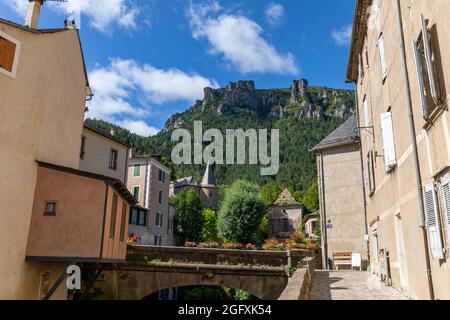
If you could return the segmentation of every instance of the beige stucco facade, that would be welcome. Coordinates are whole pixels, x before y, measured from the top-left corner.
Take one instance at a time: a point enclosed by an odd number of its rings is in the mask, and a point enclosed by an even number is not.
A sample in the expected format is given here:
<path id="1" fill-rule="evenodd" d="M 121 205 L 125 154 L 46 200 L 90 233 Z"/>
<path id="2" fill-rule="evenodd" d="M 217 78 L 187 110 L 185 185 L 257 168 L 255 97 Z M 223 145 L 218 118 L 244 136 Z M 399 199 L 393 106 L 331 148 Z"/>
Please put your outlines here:
<path id="1" fill-rule="evenodd" d="M 363 265 L 367 265 L 368 258 L 367 243 L 365 240 L 366 230 L 366 225 L 364 203 L 362 169 L 361 164 L 359 147 L 357 141 L 352 141 L 343 145 L 328 148 L 324 148 L 317 151 L 318 180 L 320 201 L 320 220 L 322 224 L 322 238 L 324 259 L 328 259 L 328 267 L 333 269 L 333 253 L 346 252 L 351 252 L 357 254 L 361 254 Z"/>
<path id="2" fill-rule="evenodd" d="M 83 133 L 81 137 L 84 141 L 80 155 L 80 161 L 79 168 L 82 170 L 96 173 L 115 178 L 121 180 L 125 185 L 126 183 L 128 170 L 127 164 L 130 147 L 123 143 L 121 143 L 109 135 L 109 133 L 102 133 L 97 129 L 86 126 L 83 127 Z M 117 152 L 116 167 L 110 168 L 111 154 L 113 150 Z"/>
<path id="3" fill-rule="evenodd" d="M 159 240 L 163 246 L 174 245 L 173 224 L 173 212 L 169 208 L 169 193 L 170 177 L 171 171 L 154 157 L 134 157 L 128 160 L 128 188 L 132 194 L 137 187 L 138 193 L 139 206 L 147 210 L 147 217 L 144 225 L 140 225 L 133 223 L 130 224 L 129 233 L 140 237 L 140 243 L 146 245 L 159 245 Z M 140 168 L 138 173 L 135 169 L 136 165 Z M 159 237 L 158 238 L 155 244 L 155 237 Z M 159 173 L 162 172 L 163 176 Z"/>
<path id="4" fill-rule="evenodd" d="M 351 53 L 347 79 L 357 84 L 359 119 L 360 126 L 370 128 L 361 131 L 362 151 L 366 181 L 370 174 L 368 156 L 371 151 L 374 155 L 373 168 L 373 188 L 367 188 L 366 196 L 372 271 L 380 276 L 389 273 L 387 281 L 413 298 L 430 299 L 430 287 L 427 275 L 427 257 L 430 261 L 432 285 L 436 299 L 450 299 L 450 267 L 449 244 L 445 218 L 446 214 L 441 189 L 442 178 L 448 171 L 450 164 L 450 142 L 447 86 L 450 79 L 450 43 L 448 35 L 450 12 L 447 0 L 431 0 L 401 1 L 401 18 L 404 30 L 406 57 L 417 143 L 421 183 L 424 187 L 434 182 L 441 245 L 445 252 L 442 259 L 433 258 L 427 251 L 430 230 L 426 226 L 427 238 L 424 237 L 423 228 L 428 224 L 423 220 L 419 204 L 419 194 L 416 181 L 416 168 L 413 155 L 413 145 L 408 118 L 408 104 L 402 59 L 401 40 L 397 17 L 397 1 L 375 1 L 369 23 L 364 15 L 372 1 L 357 1 Z M 417 67 L 412 41 L 421 41 L 421 15 L 423 15 L 436 60 L 436 70 L 441 100 L 427 121 L 423 116 Z M 394 164 L 390 170 L 386 170 L 384 161 L 385 149 L 381 127 L 381 113 L 391 112 L 394 144 Z M 383 80 L 382 65 L 378 43 L 382 33 L 384 40 L 385 75 Z M 385 262 L 384 253 L 389 253 L 389 264 Z M 430 204 L 425 197 L 425 212 Z M 358 55 L 361 60 L 358 67 Z"/>
<path id="5" fill-rule="evenodd" d="M 0 20 L 0 35 L 14 39 L 18 43 L 15 61 L 16 66 L 14 75 L 0 72 L 0 144 L 2 148 L 0 155 L 1 176 L 0 183 L 0 201 L 2 205 L 0 212 L 0 299 L 38 299 L 39 280 L 43 271 L 50 271 L 52 280 L 59 275 L 61 267 L 25 262 L 25 254 L 31 218 L 38 167 L 36 160 L 46 161 L 74 168 L 78 167 L 87 82 L 77 29 L 44 32 L 23 28 Z"/>

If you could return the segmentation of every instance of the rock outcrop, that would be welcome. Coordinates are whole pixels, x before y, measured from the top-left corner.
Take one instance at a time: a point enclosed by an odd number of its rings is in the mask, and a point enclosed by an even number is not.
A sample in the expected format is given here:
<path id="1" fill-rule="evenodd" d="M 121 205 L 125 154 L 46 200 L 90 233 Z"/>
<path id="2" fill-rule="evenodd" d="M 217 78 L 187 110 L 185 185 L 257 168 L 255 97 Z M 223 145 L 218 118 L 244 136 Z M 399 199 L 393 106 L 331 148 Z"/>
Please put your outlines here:
<path id="1" fill-rule="evenodd" d="M 354 95 L 353 91 L 333 89 L 322 87 L 309 87 L 306 79 L 294 80 L 290 88 L 282 89 L 256 89 L 254 81 L 250 80 L 245 81 L 231 82 L 224 88 L 204 88 L 204 99 L 196 102 L 196 106 L 201 107 L 201 112 L 212 112 L 219 116 L 229 116 L 242 113 L 249 114 L 253 116 L 265 117 L 269 116 L 280 119 L 292 116 L 299 118 L 312 118 L 322 120 L 333 117 L 342 118 L 346 118 L 353 114 L 355 108 Z M 179 127 L 183 124 L 183 114 L 174 114 L 166 123 L 166 131 Z"/>

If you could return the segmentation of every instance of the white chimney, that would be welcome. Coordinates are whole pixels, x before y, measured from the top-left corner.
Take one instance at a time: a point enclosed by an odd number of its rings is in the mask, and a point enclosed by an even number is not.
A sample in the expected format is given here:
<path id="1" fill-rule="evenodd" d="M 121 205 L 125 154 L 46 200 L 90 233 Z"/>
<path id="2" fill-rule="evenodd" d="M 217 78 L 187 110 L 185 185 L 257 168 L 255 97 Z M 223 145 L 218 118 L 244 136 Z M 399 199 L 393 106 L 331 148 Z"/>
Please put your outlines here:
<path id="1" fill-rule="evenodd" d="M 25 22 L 25 26 L 29 27 L 30 28 L 37 29 L 41 6 L 43 5 L 44 0 L 29 0 L 29 3 Z"/>

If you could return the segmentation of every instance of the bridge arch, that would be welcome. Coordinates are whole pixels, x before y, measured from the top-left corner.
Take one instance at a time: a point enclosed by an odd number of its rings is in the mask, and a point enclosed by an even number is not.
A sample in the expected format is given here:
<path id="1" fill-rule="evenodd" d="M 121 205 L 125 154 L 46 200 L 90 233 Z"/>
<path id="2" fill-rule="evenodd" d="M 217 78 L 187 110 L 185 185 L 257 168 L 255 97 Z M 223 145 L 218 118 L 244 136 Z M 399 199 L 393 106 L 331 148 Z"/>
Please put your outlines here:
<path id="1" fill-rule="evenodd" d="M 119 273 L 118 292 L 120 300 L 140 300 L 152 294 L 166 289 L 179 287 L 198 286 L 209 286 L 233 288 L 243 290 L 255 297 L 262 300 L 273 300 L 278 298 L 286 287 L 289 279 L 283 270 L 249 270 L 244 268 L 240 269 L 231 267 L 222 266 L 221 269 L 209 270 L 193 266 L 189 268 L 173 268 L 169 267 L 163 268 L 159 268 L 153 267 L 149 269 L 141 270 L 121 270 Z"/>

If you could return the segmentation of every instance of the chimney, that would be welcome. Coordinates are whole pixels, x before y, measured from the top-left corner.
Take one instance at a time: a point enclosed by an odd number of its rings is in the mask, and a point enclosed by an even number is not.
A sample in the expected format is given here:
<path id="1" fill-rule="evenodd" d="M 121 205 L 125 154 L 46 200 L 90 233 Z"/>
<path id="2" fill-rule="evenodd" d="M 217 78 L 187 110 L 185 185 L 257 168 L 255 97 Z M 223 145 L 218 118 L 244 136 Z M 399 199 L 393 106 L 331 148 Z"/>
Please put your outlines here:
<path id="1" fill-rule="evenodd" d="M 29 0 L 28 10 L 27 13 L 25 22 L 25 26 L 29 27 L 30 28 L 37 29 L 41 6 L 43 5 L 44 0 Z"/>

